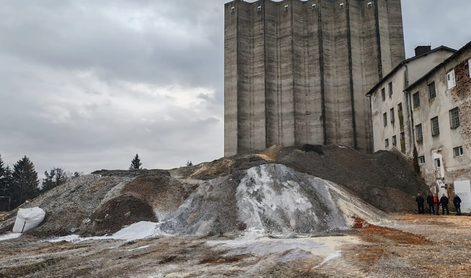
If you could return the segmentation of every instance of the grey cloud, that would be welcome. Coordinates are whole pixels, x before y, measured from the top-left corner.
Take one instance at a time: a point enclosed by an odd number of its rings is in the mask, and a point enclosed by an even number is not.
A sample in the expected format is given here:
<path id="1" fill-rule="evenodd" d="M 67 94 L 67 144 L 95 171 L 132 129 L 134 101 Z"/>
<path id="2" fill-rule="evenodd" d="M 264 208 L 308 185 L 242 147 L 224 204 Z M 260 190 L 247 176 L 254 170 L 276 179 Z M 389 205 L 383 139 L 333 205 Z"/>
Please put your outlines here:
<path id="1" fill-rule="evenodd" d="M 126 169 L 134 155 L 138 152 L 146 168 L 167 168 L 182 165 L 189 159 L 196 163 L 215 159 L 223 155 L 223 9 L 225 0 L 177 0 L 173 1 L 155 0 L 41 0 L 2 1 L 0 12 L 0 143 L 0 155 L 10 166 L 24 155 L 29 156 L 41 173 L 54 167 L 62 167 L 70 171 L 90 172 L 97 169 Z M 412 56 L 414 46 L 431 43 L 433 47 L 443 45 L 458 48 L 471 39 L 468 29 L 468 15 L 471 5 L 468 0 L 454 0 L 452 5 L 447 2 L 435 0 L 402 1 L 407 55 Z M 182 97 L 195 100 L 186 107 L 177 104 Z M 156 96 L 159 88 L 171 88 L 172 93 Z M 136 89 L 123 83 L 135 86 L 145 85 L 152 92 Z M 178 88 L 189 89 L 186 95 L 178 94 Z M 207 91 L 195 90 L 201 87 Z"/>

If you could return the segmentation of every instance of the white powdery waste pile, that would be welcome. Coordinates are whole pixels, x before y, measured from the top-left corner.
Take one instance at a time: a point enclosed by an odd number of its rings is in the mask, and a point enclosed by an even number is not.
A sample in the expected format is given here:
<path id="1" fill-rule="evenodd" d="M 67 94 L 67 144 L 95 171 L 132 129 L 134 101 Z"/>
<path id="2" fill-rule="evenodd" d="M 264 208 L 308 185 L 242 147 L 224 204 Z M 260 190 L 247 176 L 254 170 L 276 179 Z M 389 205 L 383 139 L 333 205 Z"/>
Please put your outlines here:
<path id="1" fill-rule="evenodd" d="M 284 235 L 305 234 L 350 229 L 356 216 L 372 223 L 378 223 L 385 218 L 385 214 L 371 206 L 334 183 L 294 171 L 281 164 L 266 164 L 232 174 L 226 177 L 213 180 L 200 186 L 182 205 L 179 209 L 168 218 L 163 220 L 156 226 L 155 235 L 194 235 L 198 236 L 227 233 L 263 235 Z"/>

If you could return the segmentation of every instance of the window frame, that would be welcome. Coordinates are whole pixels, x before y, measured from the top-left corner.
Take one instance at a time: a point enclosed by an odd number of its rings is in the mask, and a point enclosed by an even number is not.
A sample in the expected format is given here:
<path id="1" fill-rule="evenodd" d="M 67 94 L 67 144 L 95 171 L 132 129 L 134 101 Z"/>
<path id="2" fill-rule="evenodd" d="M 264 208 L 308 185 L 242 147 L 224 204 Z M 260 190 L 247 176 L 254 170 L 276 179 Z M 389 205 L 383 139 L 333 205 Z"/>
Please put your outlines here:
<path id="1" fill-rule="evenodd" d="M 383 121 L 384 127 L 387 127 L 388 126 L 387 117 L 387 113 L 383 113 Z"/>
<path id="2" fill-rule="evenodd" d="M 382 101 L 384 102 L 386 99 L 386 90 L 384 86 L 381 90 Z"/>
<path id="3" fill-rule="evenodd" d="M 392 144 L 395 148 L 397 145 L 397 137 L 395 134 L 392 138 Z"/>
<path id="4" fill-rule="evenodd" d="M 425 156 L 421 155 L 423 156 L 419 156 L 418 159 L 419 166 L 420 165 L 424 165 L 425 163 Z"/>
<path id="5" fill-rule="evenodd" d="M 422 124 L 419 124 L 415 126 L 416 132 L 416 141 L 418 142 L 422 142 L 423 140 L 423 131 Z"/>
<path id="6" fill-rule="evenodd" d="M 393 85 L 392 81 L 388 83 L 388 89 L 389 97 L 391 100 L 393 93 Z"/>
<path id="7" fill-rule="evenodd" d="M 446 76 L 447 84 L 447 88 L 450 89 L 454 88 L 456 86 L 456 82 L 455 73 L 454 69 L 453 69 L 448 72 L 447 72 Z"/>
<path id="8" fill-rule="evenodd" d="M 440 133 L 439 123 L 439 119 L 437 115 L 436 117 L 434 117 L 430 120 L 431 122 L 431 126 L 432 136 L 438 136 Z"/>
<path id="9" fill-rule="evenodd" d="M 389 138 L 386 138 L 385 141 L 385 148 L 389 148 Z"/>
<path id="10" fill-rule="evenodd" d="M 413 105 L 414 109 L 417 108 L 421 107 L 420 106 L 420 96 L 419 92 L 415 92 L 417 93 L 414 93 L 412 97 L 413 97 Z"/>
<path id="11" fill-rule="evenodd" d="M 395 121 L 395 119 L 394 108 L 391 108 L 390 111 L 390 120 L 393 125 L 394 125 Z"/>
<path id="12" fill-rule="evenodd" d="M 429 101 L 431 101 L 436 98 L 437 94 L 436 96 L 436 90 L 435 81 L 432 81 L 432 82 L 428 84 L 429 96 Z M 433 97 L 432 94 L 432 87 L 433 89 Z"/>
<path id="13" fill-rule="evenodd" d="M 459 113 L 459 109 L 457 106 L 449 111 L 450 123 L 450 127 L 451 129 L 455 129 L 459 127 L 460 127 L 460 120 Z M 456 114 L 456 119 L 452 116 Z"/>
<path id="14" fill-rule="evenodd" d="M 464 155 L 463 148 L 462 146 L 458 146 L 458 147 L 453 148 L 453 153 L 454 157 L 460 157 Z"/>

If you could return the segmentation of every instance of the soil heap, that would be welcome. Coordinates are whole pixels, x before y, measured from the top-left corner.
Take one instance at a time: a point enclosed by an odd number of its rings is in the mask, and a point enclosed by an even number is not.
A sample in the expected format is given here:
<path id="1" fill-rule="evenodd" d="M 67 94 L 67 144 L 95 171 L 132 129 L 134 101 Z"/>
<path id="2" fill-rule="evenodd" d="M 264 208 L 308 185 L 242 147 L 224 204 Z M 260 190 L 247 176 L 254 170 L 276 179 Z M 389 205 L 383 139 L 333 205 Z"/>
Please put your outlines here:
<path id="1" fill-rule="evenodd" d="M 236 236 L 251 233 L 262 235 L 283 235 L 313 233 L 347 229 L 353 225 L 354 217 L 359 217 L 373 223 L 386 216 L 379 209 L 389 212 L 412 210 L 415 206 L 412 196 L 421 191 L 425 192 L 427 188 L 401 155 L 385 151 L 371 156 L 361 154 L 351 149 L 334 146 L 306 146 L 302 148 L 287 148 L 273 147 L 261 153 L 235 156 L 193 166 L 170 170 L 98 171 L 90 175 L 79 177 L 40 196 L 28 203 L 27 207 L 39 206 L 46 211 L 46 218 L 42 225 L 28 233 L 35 236 L 47 237 L 73 234 L 90 235 L 103 235 L 117 232 L 125 226 L 141 221 L 158 222 L 155 235 L 195 235 L 199 236 L 225 234 Z M 13 212 L 8 219 L 0 223 L 0 232 L 9 229 L 14 221 Z"/>

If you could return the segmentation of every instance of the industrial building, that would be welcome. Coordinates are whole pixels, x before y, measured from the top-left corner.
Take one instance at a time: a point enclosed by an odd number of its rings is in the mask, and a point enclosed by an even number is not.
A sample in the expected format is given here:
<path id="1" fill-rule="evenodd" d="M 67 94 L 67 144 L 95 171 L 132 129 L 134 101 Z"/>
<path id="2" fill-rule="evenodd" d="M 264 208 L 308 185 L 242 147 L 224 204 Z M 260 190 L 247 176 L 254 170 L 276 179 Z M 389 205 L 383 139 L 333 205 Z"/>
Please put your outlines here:
<path id="1" fill-rule="evenodd" d="M 403 62 L 393 72 L 378 83 L 368 94 L 371 98 L 374 138 L 374 150 L 390 150 L 396 148 L 400 149 L 407 157 L 417 159 L 423 177 L 433 193 L 449 195 L 456 193 L 463 201 L 462 206 L 463 212 L 471 212 L 471 65 L 471 42 L 456 51 L 445 47 L 441 47 Z M 397 89 L 392 92 L 392 96 L 384 95 L 385 88 L 392 82 Z M 404 74 L 407 64 L 413 77 L 407 81 L 408 74 Z M 395 142 L 399 135 L 405 146 L 397 146 Z M 397 124 L 394 119 L 396 116 L 403 119 Z M 415 71 L 411 71 L 411 66 L 415 67 Z M 399 111 L 401 106 L 404 111 Z"/>
<path id="2" fill-rule="evenodd" d="M 288 0 L 277 2 L 262 0 L 251 3 L 239 0 L 225 4 L 225 101 L 224 152 L 226 156 L 267 148 L 275 144 L 286 146 L 309 144 L 337 144 L 352 147 L 363 152 L 373 152 L 370 104 L 365 94 L 405 58 L 401 6 L 400 0 L 310 0 L 306 1 Z"/>

